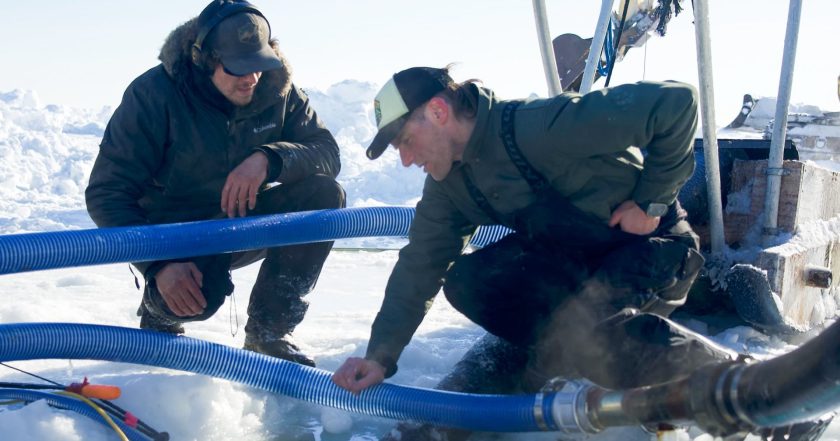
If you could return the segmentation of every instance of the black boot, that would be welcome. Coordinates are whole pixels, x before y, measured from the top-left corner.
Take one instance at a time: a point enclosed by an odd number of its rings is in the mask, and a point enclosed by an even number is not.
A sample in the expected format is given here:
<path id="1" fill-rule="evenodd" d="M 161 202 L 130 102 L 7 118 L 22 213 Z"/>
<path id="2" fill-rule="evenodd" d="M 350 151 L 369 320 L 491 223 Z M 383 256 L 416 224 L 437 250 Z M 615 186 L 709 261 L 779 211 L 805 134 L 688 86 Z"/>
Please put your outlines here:
<path id="1" fill-rule="evenodd" d="M 249 332 L 246 337 L 243 349 L 286 360 L 311 367 L 315 367 L 314 360 L 303 354 L 297 346 L 291 342 L 288 336 L 279 339 L 269 340 L 259 339 Z"/>
<path id="2" fill-rule="evenodd" d="M 272 273 L 269 258 L 263 264 L 251 294 L 248 311 L 249 317 L 245 327 L 246 337 L 244 349 L 305 365 L 315 367 L 314 361 L 300 352 L 299 348 L 291 341 L 290 337 L 295 328 L 303 319 L 309 304 L 301 297 L 311 290 L 316 278 L 309 275 L 298 276 L 276 275 Z"/>
<path id="3" fill-rule="evenodd" d="M 165 318 L 152 315 L 142 304 L 138 310 L 138 314 L 141 318 L 140 323 L 140 329 L 146 329 L 169 334 L 180 335 L 185 333 L 185 330 L 182 324 Z"/>

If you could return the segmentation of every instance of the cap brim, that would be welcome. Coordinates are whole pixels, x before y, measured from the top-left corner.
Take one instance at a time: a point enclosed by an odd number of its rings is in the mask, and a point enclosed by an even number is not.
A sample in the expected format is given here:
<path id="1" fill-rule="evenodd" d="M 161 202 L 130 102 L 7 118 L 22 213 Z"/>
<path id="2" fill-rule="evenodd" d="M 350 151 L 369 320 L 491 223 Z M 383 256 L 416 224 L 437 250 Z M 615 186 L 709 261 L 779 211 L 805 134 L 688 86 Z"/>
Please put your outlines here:
<path id="1" fill-rule="evenodd" d="M 406 121 L 408 119 L 404 116 L 396 119 L 379 130 L 368 148 L 366 153 L 368 158 L 372 160 L 378 158 L 385 150 L 391 142 L 399 133 Z"/>
<path id="2" fill-rule="evenodd" d="M 221 61 L 224 66 L 229 72 L 239 76 L 250 74 L 256 72 L 264 72 L 283 68 L 283 62 L 277 55 L 271 47 L 265 45 L 261 50 L 242 56 L 220 56 Z"/>

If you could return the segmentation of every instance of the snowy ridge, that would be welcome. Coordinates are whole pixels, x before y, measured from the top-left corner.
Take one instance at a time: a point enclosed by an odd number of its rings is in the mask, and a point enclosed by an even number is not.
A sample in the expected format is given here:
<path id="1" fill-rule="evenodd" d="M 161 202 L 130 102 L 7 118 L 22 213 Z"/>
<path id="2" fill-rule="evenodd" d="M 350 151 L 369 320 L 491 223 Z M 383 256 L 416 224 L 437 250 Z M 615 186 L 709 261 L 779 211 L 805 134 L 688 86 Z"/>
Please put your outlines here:
<path id="1" fill-rule="evenodd" d="M 336 138 L 341 150 L 342 169 L 339 178 L 347 193 L 348 206 L 407 205 L 413 206 L 419 198 L 425 176 L 419 168 L 405 169 L 400 163 L 397 153 L 392 149 L 388 149 L 379 160 L 371 161 L 366 157 L 365 150 L 376 133 L 376 129 L 372 103 L 379 86 L 372 83 L 348 80 L 329 87 L 325 92 L 306 90 L 315 109 Z"/>
<path id="2" fill-rule="evenodd" d="M 40 107 L 36 93 L 16 90 L 8 93 L 0 93 L 0 214 L 0 233 L 59 230 L 94 226 L 85 212 L 83 194 L 98 147 L 98 143 L 111 112 L 107 107 L 97 111 L 76 109 L 53 105 Z"/>

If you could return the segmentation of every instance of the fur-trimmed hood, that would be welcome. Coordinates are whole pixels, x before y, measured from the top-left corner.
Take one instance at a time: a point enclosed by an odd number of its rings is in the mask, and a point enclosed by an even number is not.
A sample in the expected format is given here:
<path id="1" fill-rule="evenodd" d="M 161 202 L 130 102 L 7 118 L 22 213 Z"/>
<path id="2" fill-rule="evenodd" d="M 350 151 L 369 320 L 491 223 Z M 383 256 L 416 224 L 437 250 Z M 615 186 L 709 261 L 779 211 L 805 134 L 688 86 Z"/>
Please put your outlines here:
<path id="1" fill-rule="evenodd" d="M 191 48 L 196 39 L 198 32 L 197 17 L 182 24 L 173 30 L 165 40 L 158 57 L 168 75 L 179 84 L 183 84 L 192 70 Z M 291 67 L 288 61 L 279 49 L 279 43 L 275 40 L 270 41 L 271 46 L 283 62 L 283 68 L 265 72 L 260 80 L 260 84 L 274 85 L 281 95 L 289 92 L 291 85 Z"/>

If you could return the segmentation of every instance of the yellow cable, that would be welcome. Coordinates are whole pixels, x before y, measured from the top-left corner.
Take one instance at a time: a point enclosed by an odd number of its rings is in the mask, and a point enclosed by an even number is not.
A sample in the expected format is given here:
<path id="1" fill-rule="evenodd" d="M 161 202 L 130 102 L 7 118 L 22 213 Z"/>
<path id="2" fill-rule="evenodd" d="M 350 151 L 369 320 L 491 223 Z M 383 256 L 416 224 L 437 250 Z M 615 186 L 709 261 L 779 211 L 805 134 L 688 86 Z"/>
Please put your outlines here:
<path id="1" fill-rule="evenodd" d="M 24 400 L 8 400 L 10 401 L 6 401 L 0 402 L 0 405 L 12 405 L 27 402 Z"/>
<path id="2" fill-rule="evenodd" d="M 59 391 L 55 393 L 77 399 L 85 403 L 95 410 L 108 424 L 117 434 L 120 437 L 121 441 L 129 441 L 126 435 L 107 413 L 99 406 L 88 398 L 76 393 L 65 391 Z"/>

